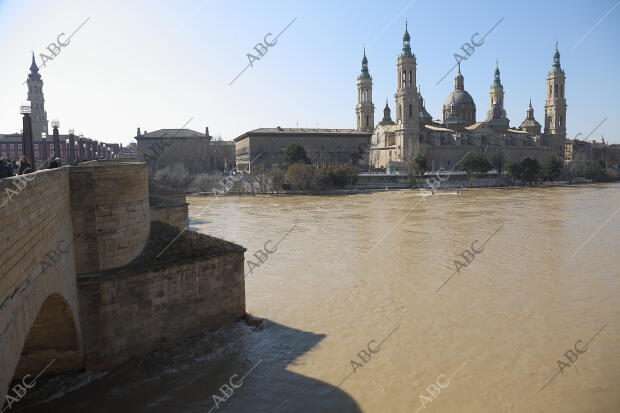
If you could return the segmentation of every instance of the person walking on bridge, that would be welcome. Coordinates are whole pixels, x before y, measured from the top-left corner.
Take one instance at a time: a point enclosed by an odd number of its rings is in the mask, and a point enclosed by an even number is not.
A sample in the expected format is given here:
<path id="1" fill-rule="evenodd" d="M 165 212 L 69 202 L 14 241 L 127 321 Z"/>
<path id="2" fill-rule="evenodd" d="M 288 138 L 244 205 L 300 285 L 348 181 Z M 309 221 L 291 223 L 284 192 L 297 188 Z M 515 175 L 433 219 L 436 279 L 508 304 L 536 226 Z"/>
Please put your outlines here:
<path id="1" fill-rule="evenodd" d="M 0 158 L 0 179 L 14 176 L 14 174 L 10 166 L 5 162 L 4 158 Z"/>
<path id="2" fill-rule="evenodd" d="M 54 161 L 51 162 L 49 168 L 50 169 L 58 168 L 62 166 L 60 158 L 55 158 Z"/>
<path id="3" fill-rule="evenodd" d="M 31 165 L 28 159 L 24 156 L 22 156 L 19 161 L 19 168 L 18 175 L 24 175 L 22 174 L 33 172 L 32 169 Z"/>

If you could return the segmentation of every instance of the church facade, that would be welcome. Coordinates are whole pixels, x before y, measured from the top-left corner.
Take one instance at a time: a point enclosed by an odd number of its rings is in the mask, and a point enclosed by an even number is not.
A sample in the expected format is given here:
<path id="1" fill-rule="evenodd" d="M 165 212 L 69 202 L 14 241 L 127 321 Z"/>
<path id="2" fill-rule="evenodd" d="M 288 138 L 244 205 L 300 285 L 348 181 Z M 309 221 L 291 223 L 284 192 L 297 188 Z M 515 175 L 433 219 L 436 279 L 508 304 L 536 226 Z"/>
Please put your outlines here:
<path id="1" fill-rule="evenodd" d="M 547 96 L 545 107 L 544 129 L 535 119 L 531 101 L 524 120 L 519 127 L 511 127 L 504 106 L 504 94 L 499 67 L 496 66 L 493 82 L 490 91 L 490 105 L 484 121 L 476 121 L 476 106 L 472 97 L 465 89 L 464 80 L 459 64 L 454 89 L 447 98 L 442 109 L 442 119 L 434 120 L 425 107 L 424 101 L 416 82 L 416 57 L 411 48 L 411 39 L 406 26 L 402 49 L 397 61 L 397 81 L 395 97 L 396 112 L 394 122 L 387 101 L 384 110 L 383 120 L 373 127 L 369 155 L 370 168 L 377 170 L 397 170 L 420 155 L 426 156 L 432 170 L 457 168 L 457 164 L 468 154 L 483 155 L 490 160 L 497 159 L 499 164 L 507 164 L 529 157 L 543 161 L 553 156 L 564 160 L 566 129 L 565 75 L 560 65 L 560 55 L 556 45 L 552 68 L 547 77 Z M 372 80 L 368 68 L 368 60 L 364 51 L 361 73 L 357 80 L 358 102 L 356 109 L 358 131 L 371 131 L 370 122 L 374 117 L 374 105 L 372 101 Z"/>

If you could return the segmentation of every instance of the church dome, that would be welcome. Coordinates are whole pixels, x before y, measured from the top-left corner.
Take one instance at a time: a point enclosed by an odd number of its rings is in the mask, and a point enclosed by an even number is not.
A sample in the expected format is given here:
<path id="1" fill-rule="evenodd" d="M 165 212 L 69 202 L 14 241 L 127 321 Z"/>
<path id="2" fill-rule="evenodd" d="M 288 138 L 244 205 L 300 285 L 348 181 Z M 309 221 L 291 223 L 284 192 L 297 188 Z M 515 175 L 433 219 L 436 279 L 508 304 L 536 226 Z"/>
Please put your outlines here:
<path id="1" fill-rule="evenodd" d="M 454 102 L 458 105 L 474 105 L 474 100 L 469 93 L 465 90 L 456 90 L 449 94 L 447 99 L 445 104 L 444 102 L 444 106 L 450 106 L 450 103 L 452 103 L 452 96 L 454 96 Z"/>
<path id="2" fill-rule="evenodd" d="M 464 88 L 464 78 L 461 73 L 459 63 L 459 69 L 456 77 L 455 78 L 455 87 L 454 89 L 447 98 L 443 107 L 443 115 L 444 123 L 454 125 L 460 124 L 461 123 L 467 126 L 475 123 L 475 117 L 476 107 L 473 99 L 469 93 Z"/>

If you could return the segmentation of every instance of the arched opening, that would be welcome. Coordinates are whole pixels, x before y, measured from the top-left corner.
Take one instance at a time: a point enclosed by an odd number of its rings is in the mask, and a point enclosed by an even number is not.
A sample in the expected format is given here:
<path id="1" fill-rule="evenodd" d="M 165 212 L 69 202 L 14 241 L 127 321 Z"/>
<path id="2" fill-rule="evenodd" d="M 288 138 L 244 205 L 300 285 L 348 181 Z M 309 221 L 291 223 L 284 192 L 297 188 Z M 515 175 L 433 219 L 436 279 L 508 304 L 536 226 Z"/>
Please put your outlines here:
<path id="1" fill-rule="evenodd" d="M 22 379 L 26 375 L 36 376 L 48 366 L 45 374 L 55 374 L 83 370 L 84 368 L 83 354 L 74 316 L 70 307 L 66 300 L 60 294 L 51 294 L 43 303 L 34 322 L 31 327 L 25 341 L 13 379 L 14 380 Z"/>

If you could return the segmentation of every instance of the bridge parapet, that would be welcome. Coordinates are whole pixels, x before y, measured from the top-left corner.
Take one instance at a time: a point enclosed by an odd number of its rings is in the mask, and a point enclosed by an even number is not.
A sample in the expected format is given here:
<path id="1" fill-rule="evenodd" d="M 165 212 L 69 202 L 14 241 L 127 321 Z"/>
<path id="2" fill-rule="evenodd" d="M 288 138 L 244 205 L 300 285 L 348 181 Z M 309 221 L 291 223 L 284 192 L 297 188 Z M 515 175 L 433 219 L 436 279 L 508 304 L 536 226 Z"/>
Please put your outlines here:
<path id="1" fill-rule="evenodd" d="M 0 393 L 4 395 L 12 378 L 30 374 L 34 376 L 53 360 L 57 359 L 48 369 L 48 373 L 58 373 L 82 368 L 81 357 L 81 332 L 78 317 L 78 303 L 70 201 L 69 168 L 59 168 L 7 179 L 0 180 L 0 348 L 2 352 L 0 359 Z M 42 345 L 52 348 L 59 343 L 64 343 L 49 351 L 40 351 Z"/>

